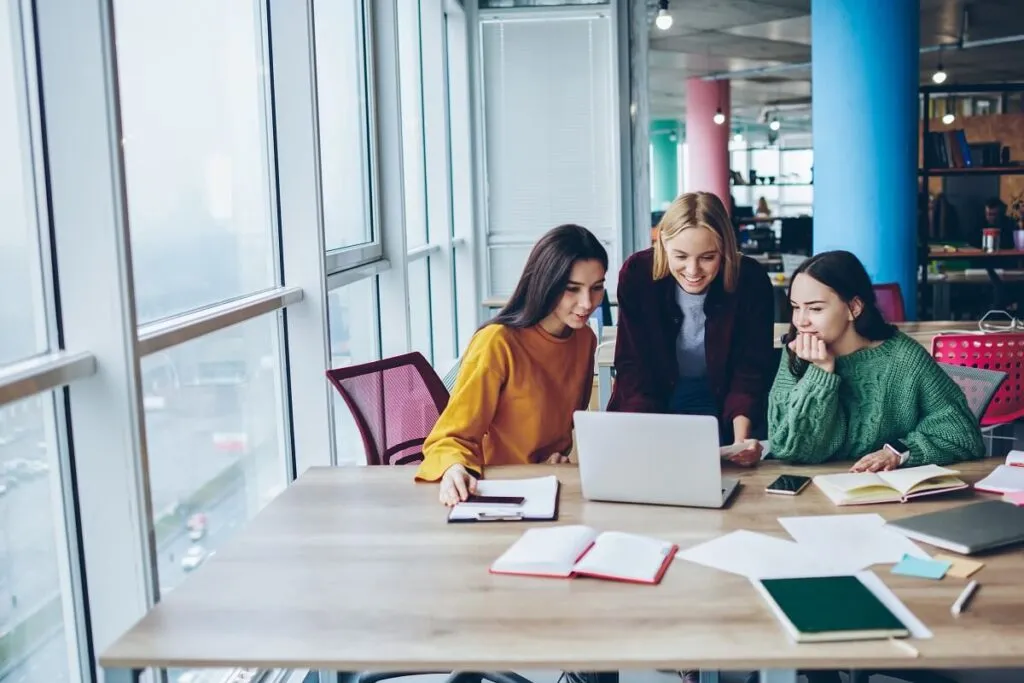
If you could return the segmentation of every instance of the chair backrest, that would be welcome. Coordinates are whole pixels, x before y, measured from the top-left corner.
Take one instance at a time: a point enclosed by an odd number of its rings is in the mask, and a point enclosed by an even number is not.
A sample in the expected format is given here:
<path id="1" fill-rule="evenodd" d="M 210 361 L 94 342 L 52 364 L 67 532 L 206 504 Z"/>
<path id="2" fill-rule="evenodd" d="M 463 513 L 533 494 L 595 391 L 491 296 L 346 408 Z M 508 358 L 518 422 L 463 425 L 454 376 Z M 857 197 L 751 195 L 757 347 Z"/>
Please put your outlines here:
<path id="1" fill-rule="evenodd" d="M 1009 374 L 1004 372 L 944 363 L 940 363 L 940 367 L 953 379 L 964 392 L 969 408 L 980 423 L 996 391 Z"/>
<path id="2" fill-rule="evenodd" d="M 449 395 L 441 380 L 425 358 L 418 351 L 378 361 L 329 370 L 326 374 L 345 401 L 352 413 L 361 435 L 368 465 L 398 465 L 415 464 L 422 460 L 422 445 L 447 404 Z"/>
<path id="3" fill-rule="evenodd" d="M 898 283 L 884 283 L 882 284 L 875 284 L 873 288 L 876 296 L 876 302 L 886 321 L 890 323 L 905 322 L 905 308 L 900 286 Z"/>
<path id="4" fill-rule="evenodd" d="M 984 426 L 1011 422 L 1024 416 L 1024 393 L 1021 380 L 1024 360 L 1024 333 L 994 333 L 985 335 L 971 334 L 941 334 L 932 339 L 932 356 L 940 363 L 1003 373 L 1008 375 L 998 386 L 980 422 Z"/>

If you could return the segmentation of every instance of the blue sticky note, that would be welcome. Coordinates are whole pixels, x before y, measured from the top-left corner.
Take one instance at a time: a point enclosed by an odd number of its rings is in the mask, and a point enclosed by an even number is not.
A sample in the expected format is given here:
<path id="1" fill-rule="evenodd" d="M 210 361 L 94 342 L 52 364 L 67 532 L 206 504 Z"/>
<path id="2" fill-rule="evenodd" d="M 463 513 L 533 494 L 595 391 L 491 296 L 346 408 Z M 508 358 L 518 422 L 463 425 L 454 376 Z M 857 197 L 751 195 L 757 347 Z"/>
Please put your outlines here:
<path id="1" fill-rule="evenodd" d="M 916 557 L 908 554 L 905 554 L 900 562 L 893 567 L 892 573 L 901 575 L 932 579 L 942 579 L 952 566 L 951 562 Z"/>

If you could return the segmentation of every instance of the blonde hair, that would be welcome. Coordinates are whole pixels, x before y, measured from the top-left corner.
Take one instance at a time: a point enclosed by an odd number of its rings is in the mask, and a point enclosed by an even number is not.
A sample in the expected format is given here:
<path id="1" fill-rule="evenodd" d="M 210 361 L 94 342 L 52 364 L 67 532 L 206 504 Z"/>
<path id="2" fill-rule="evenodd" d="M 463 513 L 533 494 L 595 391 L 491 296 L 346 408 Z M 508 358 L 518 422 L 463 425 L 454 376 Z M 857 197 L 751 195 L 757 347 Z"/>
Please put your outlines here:
<path id="1" fill-rule="evenodd" d="M 732 223 L 724 205 L 718 196 L 709 192 L 693 192 L 681 194 L 669 207 L 657 225 L 658 238 L 653 245 L 654 253 L 653 280 L 660 280 L 670 275 L 668 256 L 663 242 L 677 235 L 684 230 L 692 228 L 704 228 L 714 233 L 723 261 L 719 274 L 722 279 L 724 291 L 731 293 L 735 291 L 738 283 L 741 259 Z"/>

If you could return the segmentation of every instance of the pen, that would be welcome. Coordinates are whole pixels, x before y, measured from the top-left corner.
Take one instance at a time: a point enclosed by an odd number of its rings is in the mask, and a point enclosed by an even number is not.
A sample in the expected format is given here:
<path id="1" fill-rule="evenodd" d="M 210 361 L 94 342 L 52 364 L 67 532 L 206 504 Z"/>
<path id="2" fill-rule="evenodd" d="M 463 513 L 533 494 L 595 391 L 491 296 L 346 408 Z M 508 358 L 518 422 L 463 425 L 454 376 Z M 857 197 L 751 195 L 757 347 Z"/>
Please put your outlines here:
<path id="1" fill-rule="evenodd" d="M 968 602 L 980 584 L 976 580 L 972 580 L 965 588 L 951 607 L 951 613 L 955 616 L 959 615 L 965 609 Z"/>
<path id="2" fill-rule="evenodd" d="M 919 651 L 911 644 L 905 641 L 893 638 L 888 639 L 893 645 L 902 650 L 912 657 L 919 657 L 920 655 Z"/>

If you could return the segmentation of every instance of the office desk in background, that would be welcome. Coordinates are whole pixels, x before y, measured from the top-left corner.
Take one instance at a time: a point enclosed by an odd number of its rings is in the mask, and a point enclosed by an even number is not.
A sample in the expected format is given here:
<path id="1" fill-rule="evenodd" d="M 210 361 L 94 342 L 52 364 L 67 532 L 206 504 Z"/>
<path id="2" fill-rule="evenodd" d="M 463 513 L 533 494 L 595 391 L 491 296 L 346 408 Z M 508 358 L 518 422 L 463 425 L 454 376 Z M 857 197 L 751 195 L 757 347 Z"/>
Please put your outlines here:
<path id="1" fill-rule="evenodd" d="M 616 327 L 604 327 L 601 342 L 598 348 L 596 363 L 598 374 L 598 406 L 602 411 L 606 406 L 611 396 L 616 334 Z M 930 351 L 932 339 L 938 334 L 944 332 L 953 332 L 978 331 L 978 323 L 961 321 L 925 321 L 895 323 L 898 328 Z M 789 329 L 789 323 L 775 323 L 773 337 L 776 350 L 782 348 L 781 338 Z"/>
<path id="2" fill-rule="evenodd" d="M 885 641 L 794 645 L 746 578 L 676 559 L 659 586 L 646 586 L 586 579 L 566 580 L 489 574 L 489 565 L 531 525 L 520 523 L 446 524 L 446 511 L 437 501 L 437 485 L 414 484 L 410 467 L 311 468 L 259 513 L 239 534 L 100 656 L 107 683 L 134 681 L 134 670 L 152 667 L 240 667 L 317 669 L 334 671 L 513 670 L 771 670 L 773 683 L 795 683 L 797 669 L 844 668 L 862 669 L 1024 667 L 1024 554 L 1017 550 L 989 555 L 978 578 L 982 587 L 963 616 L 951 617 L 950 608 L 967 581 L 948 578 L 936 582 L 894 575 L 883 567 L 878 575 L 935 634 L 932 640 L 913 640 L 919 659 Z M 877 512 L 890 519 L 950 507 L 981 498 L 967 491 L 900 504 L 838 509 L 813 486 L 797 497 L 765 495 L 764 487 L 781 472 L 799 469 L 767 461 L 755 470 L 736 470 L 744 483 L 729 508 L 723 511 L 582 501 L 576 467 L 539 465 L 487 469 L 488 477 L 529 477 L 556 473 L 562 483 L 559 523 L 646 534 L 677 543 L 685 549 L 740 528 L 787 537 L 776 520 L 779 516 Z M 959 466 L 966 481 L 976 482 L 999 462 L 992 459 Z M 811 474 L 837 467 L 799 467 Z"/>

